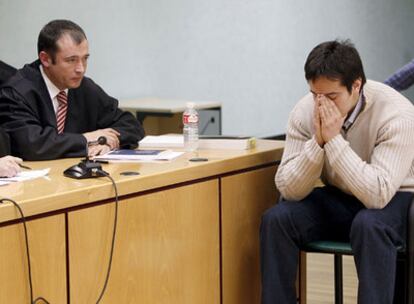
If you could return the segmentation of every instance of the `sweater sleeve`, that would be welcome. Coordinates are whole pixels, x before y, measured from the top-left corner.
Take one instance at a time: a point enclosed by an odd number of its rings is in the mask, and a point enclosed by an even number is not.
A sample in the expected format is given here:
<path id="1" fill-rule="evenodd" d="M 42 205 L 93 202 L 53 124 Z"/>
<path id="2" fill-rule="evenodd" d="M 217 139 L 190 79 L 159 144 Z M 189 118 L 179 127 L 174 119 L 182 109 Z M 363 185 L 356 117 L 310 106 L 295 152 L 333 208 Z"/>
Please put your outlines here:
<path id="1" fill-rule="evenodd" d="M 307 196 L 312 190 L 316 181 L 320 177 L 323 166 L 324 158 L 324 150 L 319 146 L 314 138 L 302 125 L 299 119 L 295 119 L 295 112 L 292 112 L 291 118 L 289 119 L 286 142 L 282 160 L 275 177 L 276 185 L 284 198 L 290 200 L 300 200 Z"/>
<path id="2" fill-rule="evenodd" d="M 414 60 L 411 61 L 397 71 L 387 79 L 386 79 L 384 83 L 392 87 L 398 91 L 401 91 L 407 89 L 412 85 L 414 84 Z"/>
<path id="3" fill-rule="evenodd" d="M 414 122 L 407 120 L 396 120 L 387 125 L 384 129 L 379 131 L 377 142 L 371 157 L 370 164 L 362 160 L 352 149 L 347 141 L 340 135 L 338 135 L 324 145 L 326 157 L 335 173 L 339 175 L 351 193 L 355 196 L 368 208 L 372 208 L 379 209 L 384 208 L 399 189 L 404 179 L 408 174 L 414 158 L 414 141 L 412 140 L 414 136 Z"/>

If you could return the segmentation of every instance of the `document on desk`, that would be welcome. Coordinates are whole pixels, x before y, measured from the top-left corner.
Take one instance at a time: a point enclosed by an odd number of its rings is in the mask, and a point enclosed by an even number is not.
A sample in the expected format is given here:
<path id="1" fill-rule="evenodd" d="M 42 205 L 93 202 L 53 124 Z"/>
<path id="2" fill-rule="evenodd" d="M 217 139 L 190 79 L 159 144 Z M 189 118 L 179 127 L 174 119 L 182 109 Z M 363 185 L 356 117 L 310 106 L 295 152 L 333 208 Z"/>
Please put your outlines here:
<path id="1" fill-rule="evenodd" d="M 111 161 L 118 162 L 148 162 L 169 161 L 174 159 L 178 157 L 185 152 L 177 152 L 169 150 L 147 150 L 143 149 L 133 150 L 122 149 L 120 150 L 111 151 L 105 154 L 94 157 L 95 160 Z"/>
<path id="2" fill-rule="evenodd" d="M 41 177 L 48 175 L 50 168 L 45 168 L 47 169 L 39 170 L 33 170 L 23 171 L 19 172 L 16 176 L 8 178 L 4 177 L 0 177 L 0 186 L 2 185 L 6 185 L 12 182 L 16 182 L 25 181 Z"/>
<path id="3" fill-rule="evenodd" d="M 139 147 L 148 148 L 160 147 L 161 148 L 183 148 L 184 144 L 183 135 L 177 135 L 174 134 L 170 135 L 166 135 L 150 136 L 148 135 L 143 138 L 139 143 Z"/>
<path id="4" fill-rule="evenodd" d="M 206 136 L 200 135 L 198 143 L 198 149 L 223 149 L 244 150 L 253 149 L 256 145 L 256 140 L 254 137 L 246 136 L 227 136 L 221 135 L 211 136 Z M 139 142 L 139 146 L 145 148 L 183 148 L 184 144 L 183 135 L 160 135 L 156 136 L 146 136 Z"/>

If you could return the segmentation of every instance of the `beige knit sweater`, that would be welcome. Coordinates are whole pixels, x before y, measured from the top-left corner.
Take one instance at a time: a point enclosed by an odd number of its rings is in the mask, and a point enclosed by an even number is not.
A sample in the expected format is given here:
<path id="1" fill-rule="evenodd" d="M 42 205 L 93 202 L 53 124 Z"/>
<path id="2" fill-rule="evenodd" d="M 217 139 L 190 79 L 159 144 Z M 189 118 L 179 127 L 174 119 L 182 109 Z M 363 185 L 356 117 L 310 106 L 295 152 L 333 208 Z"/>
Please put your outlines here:
<path id="1" fill-rule="evenodd" d="M 391 88 L 379 82 L 367 81 L 363 90 L 366 102 L 365 107 L 347 133 L 343 132 L 332 139 L 321 148 L 314 139 L 313 114 L 313 98 L 311 94 L 307 94 L 295 107 L 289 117 L 286 142 L 281 164 L 275 178 L 276 185 L 284 198 L 290 200 L 301 200 L 311 192 L 316 182 L 320 177 L 326 184 L 332 185 L 347 193 L 354 195 L 368 208 L 384 208 L 397 191 L 405 191 L 414 192 L 414 107 L 410 101 Z"/>

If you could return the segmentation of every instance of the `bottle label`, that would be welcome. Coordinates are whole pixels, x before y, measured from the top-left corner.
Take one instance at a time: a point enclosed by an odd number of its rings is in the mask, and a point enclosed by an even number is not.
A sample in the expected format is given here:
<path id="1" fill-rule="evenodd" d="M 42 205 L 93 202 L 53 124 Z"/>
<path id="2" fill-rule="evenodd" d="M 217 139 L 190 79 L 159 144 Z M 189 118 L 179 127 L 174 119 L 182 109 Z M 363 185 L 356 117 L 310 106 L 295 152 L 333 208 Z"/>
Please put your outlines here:
<path id="1" fill-rule="evenodd" d="M 187 114 L 183 115 L 183 124 L 194 123 L 198 123 L 199 118 L 197 114 L 193 114 L 189 115 L 190 114 Z"/>

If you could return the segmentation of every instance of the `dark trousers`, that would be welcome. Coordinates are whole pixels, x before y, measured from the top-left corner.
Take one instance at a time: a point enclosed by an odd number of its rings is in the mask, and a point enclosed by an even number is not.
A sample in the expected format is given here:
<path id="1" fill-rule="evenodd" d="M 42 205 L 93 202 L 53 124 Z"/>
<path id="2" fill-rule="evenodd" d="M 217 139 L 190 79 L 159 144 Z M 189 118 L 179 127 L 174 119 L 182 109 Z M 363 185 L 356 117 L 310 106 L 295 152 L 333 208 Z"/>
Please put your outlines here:
<path id="1" fill-rule="evenodd" d="M 299 254 L 299 248 L 308 242 L 322 240 L 350 241 L 353 251 L 359 281 L 358 292 L 358 304 L 392 304 L 394 292 L 397 254 L 397 246 L 405 245 L 408 208 L 414 194 L 406 192 L 398 192 L 384 209 L 366 209 L 360 201 L 354 197 L 346 194 L 334 187 L 315 188 L 312 193 L 299 202 L 282 201 L 266 211 L 262 218 L 260 230 L 262 287 L 262 304 L 296 304 L 296 292 L 295 285 Z"/>

